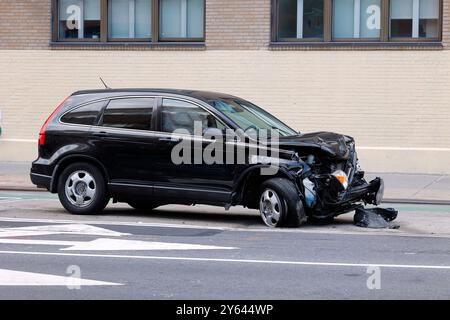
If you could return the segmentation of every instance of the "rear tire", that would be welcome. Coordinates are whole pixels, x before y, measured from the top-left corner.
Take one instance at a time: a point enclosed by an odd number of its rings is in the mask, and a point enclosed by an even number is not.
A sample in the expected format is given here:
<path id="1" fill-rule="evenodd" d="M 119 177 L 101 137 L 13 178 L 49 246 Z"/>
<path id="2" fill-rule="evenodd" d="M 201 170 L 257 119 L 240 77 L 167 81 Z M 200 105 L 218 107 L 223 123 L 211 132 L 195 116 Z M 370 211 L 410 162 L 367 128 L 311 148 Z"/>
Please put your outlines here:
<path id="1" fill-rule="evenodd" d="M 78 215 L 93 215 L 101 213 L 108 203 L 110 199 L 107 189 L 105 178 L 98 168 L 90 164 L 81 162 L 70 165 L 64 169 L 59 178 L 58 183 L 58 195 L 61 203 L 68 212 Z"/>
<path id="2" fill-rule="evenodd" d="M 259 208 L 261 216 L 265 224 L 270 227 L 298 227 L 308 220 L 303 206 L 303 202 L 297 192 L 296 186 L 289 180 L 285 178 L 274 178 L 264 182 L 261 187 L 260 194 Z"/>

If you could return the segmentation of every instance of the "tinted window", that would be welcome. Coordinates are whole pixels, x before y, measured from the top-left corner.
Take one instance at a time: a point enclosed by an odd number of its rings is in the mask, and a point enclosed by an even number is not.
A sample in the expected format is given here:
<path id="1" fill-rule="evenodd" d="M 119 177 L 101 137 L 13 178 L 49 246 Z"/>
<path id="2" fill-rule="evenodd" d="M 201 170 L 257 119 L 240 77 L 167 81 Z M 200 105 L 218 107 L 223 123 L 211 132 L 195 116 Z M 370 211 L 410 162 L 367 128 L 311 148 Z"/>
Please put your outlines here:
<path id="1" fill-rule="evenodd" d="M 61 121 L 65 123 L 77 124 L 88 125 L 94 125 L 101 110 L 105 104 L 103 100 L 102 102 L 93 103 L 73 110 L 68 113 L 61 118 Z"/>
<path id="2" fill-rule="evenodd" d="M 190 134 L 194 134 L 194 126 L 197 121 L 198 127 L 199 129 L 201 125 L 202 132 L 195 133 L 201 135 L 203 131 L 208 128 L 216 128 L 221 129 L 225 128 L 212 114 L 197 106 L 183 101 L 168 99 L 164 99 L 162 107 L 162 131 L 167 132 L 174 132 L 175 130 L 182 129 L 187 130 Z"/>
<path id="3" fill-rule="evenodd" d="M 103 116 L 103 126 L 112 127 L 131 129 L 147 130 L 151 130 L 151 123 L 154 100 L 153 98 L 131 98 L 129 99 L 123 99 L 111 100 L 106 109 Z"/>

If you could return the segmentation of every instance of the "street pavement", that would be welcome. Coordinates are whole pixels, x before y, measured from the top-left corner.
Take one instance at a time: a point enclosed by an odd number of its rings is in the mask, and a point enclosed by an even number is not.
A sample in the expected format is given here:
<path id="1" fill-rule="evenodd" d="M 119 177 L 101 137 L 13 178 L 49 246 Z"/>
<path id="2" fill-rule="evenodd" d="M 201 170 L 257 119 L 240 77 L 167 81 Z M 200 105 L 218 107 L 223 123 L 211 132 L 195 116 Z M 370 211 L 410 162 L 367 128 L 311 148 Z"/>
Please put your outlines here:
<path id="1" fill-rule="evenodd" d="M 263 225 L 256 211 L 234 208 L 227 212 L 223 209 L 206 206 L 191 207 L 177 206 L 165 206 L 149 212 L 136 211 L 123 204 L 110 204 L 101 216 L 75 216 L 64 212 L 55 195 L 37 192 L 12 192 L 0 191 L 0 299 L 251 299 L 450 299 L 450 205 L 388 204 L 400 210 L 398 221 L 400 230 L 379 230 L 358 228 L 352 224 L 352 214 L 340 216 L 331 225 L 318 225 L 308 224 L 298 229 L 270 229 Z"/>

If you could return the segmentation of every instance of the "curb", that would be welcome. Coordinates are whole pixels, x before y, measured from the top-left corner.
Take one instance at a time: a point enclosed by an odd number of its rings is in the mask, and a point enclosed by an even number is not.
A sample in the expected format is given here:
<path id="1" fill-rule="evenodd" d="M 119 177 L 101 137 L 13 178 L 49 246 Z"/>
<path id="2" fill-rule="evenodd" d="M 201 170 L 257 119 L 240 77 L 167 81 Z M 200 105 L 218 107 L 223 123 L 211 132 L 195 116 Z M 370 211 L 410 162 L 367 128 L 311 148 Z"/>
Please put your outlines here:
<path id="1" fill-rule="evenodd" d="M 381 203 L 390 204 L 408 204 L 443 205 L 450 205 L 450 200 L 423 199 L 418 199 L 396 198 L 385 198 Z M 46 189 L 34 187 L 6 186 L 0 186 L 0 191 L 10 191 L 33 192 L 48 192 Z"/>

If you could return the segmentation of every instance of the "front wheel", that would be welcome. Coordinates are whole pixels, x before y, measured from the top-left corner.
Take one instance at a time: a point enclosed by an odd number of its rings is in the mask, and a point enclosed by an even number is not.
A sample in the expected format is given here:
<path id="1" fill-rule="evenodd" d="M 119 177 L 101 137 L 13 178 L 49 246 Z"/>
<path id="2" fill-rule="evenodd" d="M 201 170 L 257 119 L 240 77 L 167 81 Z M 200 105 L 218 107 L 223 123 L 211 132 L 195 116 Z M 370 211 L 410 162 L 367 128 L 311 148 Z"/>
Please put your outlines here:
<path id="1" fill-rule="evenodd" d="M 105 208 L 110 198 L 107 191 L 105 179 L 102 173 L 94 165 L 79 162 L 70 165 L 64 169 L 60 176 L 58 184 L 58 195 L 61 203 L 67 211 L 73 214 L 86 215 L 98 214 Z"/>
<path id="2" fill-rule="evenodd" d="M 265 224 L 270 227 L 297 227 L 304 223 L 307 219 L 301 198 L 298 194 L 296 186 L 289 180 L 284 178 L 274 178 L 268 180 L 262 184 L 260 196 L 259 208 L 261 216 Z"/>

